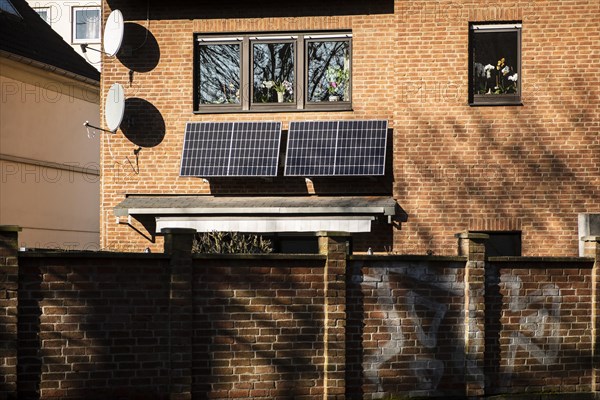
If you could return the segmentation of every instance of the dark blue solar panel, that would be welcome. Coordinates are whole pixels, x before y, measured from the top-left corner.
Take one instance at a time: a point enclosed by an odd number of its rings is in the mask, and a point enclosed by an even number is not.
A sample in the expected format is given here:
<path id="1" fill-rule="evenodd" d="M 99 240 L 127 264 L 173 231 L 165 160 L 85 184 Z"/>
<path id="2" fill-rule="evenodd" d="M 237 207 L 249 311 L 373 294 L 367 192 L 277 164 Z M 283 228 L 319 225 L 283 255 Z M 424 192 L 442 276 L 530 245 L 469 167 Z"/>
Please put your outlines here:
<path id="1" fill-rule="evenodd" d="M 286 158 L 285 176 L 303 176 L 332 175 L 334 172 L 334 163 L 336 147 L 337 127 L 337 121 L 309 121 L 307 122 L 290 122 L 290 126 L 288 132 L 288 144 Z M 312 172 L 307 175 L 306 172 Z"/>
<path id="2" fill-rule="evenodd" d="M 291 122 L 288 134 L 288 141 L 285 171 L 286 176 L 362 176 L 385 175 L 385 158 L 387 138 L 387 121 L 381 120 L 356 121 Z"/>
<path id="3" fill-rule="evenodd" d="M 180 176 L 216 177 L 223 176 L 277 176 L 277 171 L 279 150 L 281 134 L 281 122 L 199 122 L 186 124 Z"/>

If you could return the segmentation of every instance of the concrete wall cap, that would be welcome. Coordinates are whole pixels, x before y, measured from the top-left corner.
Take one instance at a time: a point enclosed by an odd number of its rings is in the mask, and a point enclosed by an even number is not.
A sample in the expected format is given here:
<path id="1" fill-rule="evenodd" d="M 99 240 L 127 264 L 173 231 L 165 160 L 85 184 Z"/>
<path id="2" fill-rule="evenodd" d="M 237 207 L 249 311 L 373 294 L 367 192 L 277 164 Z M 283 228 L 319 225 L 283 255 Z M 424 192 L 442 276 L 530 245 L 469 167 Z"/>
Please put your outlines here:
<path id="1" fill-rule="evenodd" d="M 484 233 L 480 233 L 462 232 L 464 233 L 459 233 L 455 234 L 455 238 L 462 239 L 489 239 L 489 235 Z"/>
<path id="2" fill-rule="evenodd" d="M 584 242 L 600 242 L 600 236 L 582 236 L 580 240 Z"/>
<path id="3" fill-rule="evenodd" d="M 351 237 L 353 233 L 348 232 L 334 231 L 320 231 L 316 233 L 316 236 L 323 237 Z"/>
<path id="4" fill-rule="evenodd" d="M 0 232 L 21 232 L 22 230 L 22 228 L 16 225 L 0 225 Z"/>

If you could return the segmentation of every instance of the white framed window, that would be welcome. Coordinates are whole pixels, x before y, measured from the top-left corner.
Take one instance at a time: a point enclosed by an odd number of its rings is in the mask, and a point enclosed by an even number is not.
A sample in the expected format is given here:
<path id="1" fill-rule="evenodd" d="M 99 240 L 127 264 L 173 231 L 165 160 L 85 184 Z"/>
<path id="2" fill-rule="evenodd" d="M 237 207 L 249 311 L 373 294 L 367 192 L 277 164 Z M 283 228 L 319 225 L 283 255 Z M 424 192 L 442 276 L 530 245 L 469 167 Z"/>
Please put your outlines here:
<path id="1" fill-rule="evenodd" d="M 33 9 L 46 23 L 50 24 L 51 20 L 51 8 L 49 7 L 33 7 Z"/>
<path id="2" fill-rule="evenodd" d="M 100 43 L 100 26 L 101 22 L 100 13 L 100 7 L 72 7 L 72 43 Z"/>

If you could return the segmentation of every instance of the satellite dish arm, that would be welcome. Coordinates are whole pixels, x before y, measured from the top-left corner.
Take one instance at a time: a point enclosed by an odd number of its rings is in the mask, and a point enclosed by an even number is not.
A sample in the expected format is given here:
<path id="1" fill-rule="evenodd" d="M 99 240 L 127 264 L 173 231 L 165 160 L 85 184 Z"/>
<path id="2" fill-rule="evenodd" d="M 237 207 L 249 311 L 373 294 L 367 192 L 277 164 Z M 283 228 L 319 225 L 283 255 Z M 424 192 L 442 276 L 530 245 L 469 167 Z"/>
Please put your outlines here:
<path id="1" fill-rule="evenodd" d="M 90 124 L 89 121 L 85 121 L 83 124 L 86 128 L 89 127 L 93 128 L 94 129 L 102 131 L 113 134 L 116 132 L 114 131 L 113 131 L 101 128 Z"/>

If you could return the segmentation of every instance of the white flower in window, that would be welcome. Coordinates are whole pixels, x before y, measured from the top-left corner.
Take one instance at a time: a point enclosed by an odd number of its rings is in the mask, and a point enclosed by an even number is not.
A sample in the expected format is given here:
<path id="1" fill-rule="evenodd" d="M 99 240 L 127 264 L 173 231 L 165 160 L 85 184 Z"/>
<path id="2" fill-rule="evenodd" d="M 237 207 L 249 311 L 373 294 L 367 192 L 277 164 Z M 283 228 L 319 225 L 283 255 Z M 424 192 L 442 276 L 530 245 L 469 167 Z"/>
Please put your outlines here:
<path id="1" fill-rule="evenodd" d="M 501 71 L 503 75 L 507 75 L 510 71 L 510 68 L 507 66 L 506 66 L 501 70 L 503 71 Z"/>
<path id="2" fill-rule="evenodd" d="M 518 79 L 518 75 L 519 74 L 515 73 L 514 74 L 508 77 L 508 81 L 509 80 L 513 82 L 516 82 Z"/>
<path id="3" fill-rule="evenodd" d="M 487 78 L 490 79 L 491 77 L 491 71 L 494 70 L 495 67 L 493 65 L 489 64 L 488 64 L 484 67 L 484 71 L 485 73 Z"/>

